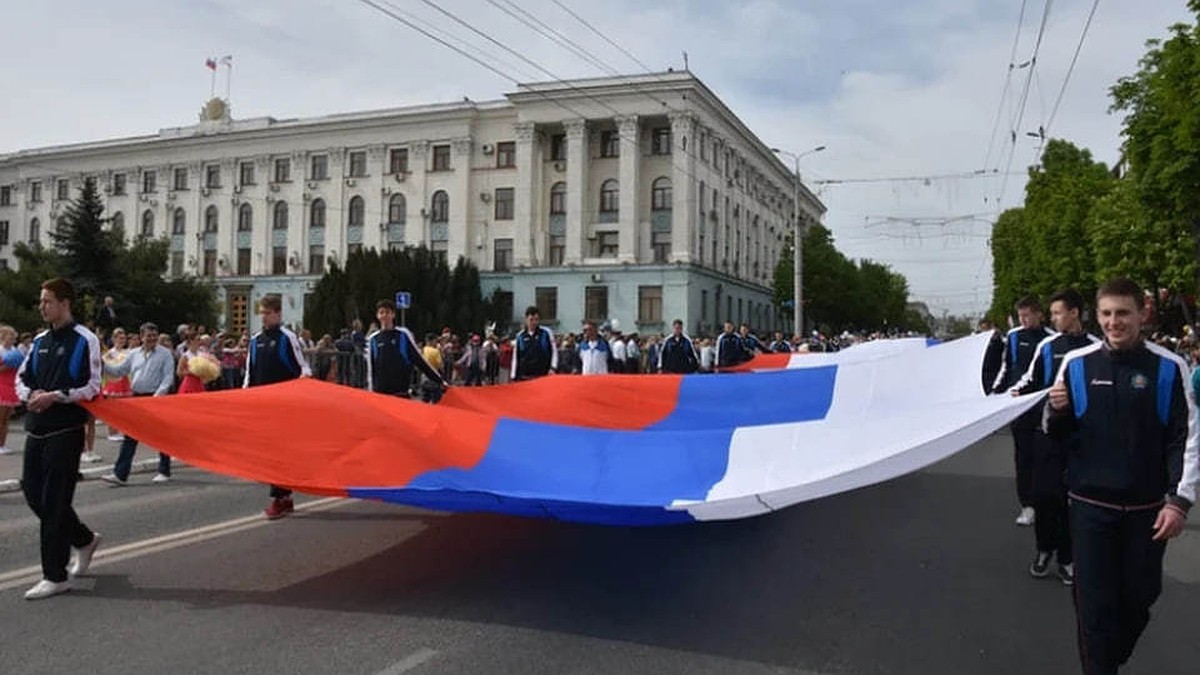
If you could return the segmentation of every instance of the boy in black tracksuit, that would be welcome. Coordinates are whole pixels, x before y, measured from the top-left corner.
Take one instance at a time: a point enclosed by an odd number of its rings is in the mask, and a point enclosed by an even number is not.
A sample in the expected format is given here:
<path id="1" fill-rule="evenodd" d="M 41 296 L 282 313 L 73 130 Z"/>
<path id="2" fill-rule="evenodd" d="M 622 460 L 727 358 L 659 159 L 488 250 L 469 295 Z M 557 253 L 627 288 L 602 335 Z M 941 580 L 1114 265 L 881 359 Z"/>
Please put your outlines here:
<path id="1" fill-rule="evenodd" d="M 1037 579 L 1048 576 L 1050 559 L 1056 558 L 1059 579 L 1066 585 L 1072 585 L 1074 578 L 1073 556 L 1067 517 L 1067 501 L 1065 477 L 1067 455 L 1074 438 L 1060 440 L 1050 439 L 1039 426 L 1034 437 L 1034 464 L 1031 491 L 1036 517 L 1034 527 L 1037 554 L 1030 568 L 1030 574 Z M 1037 346 L 1031 367 L 1012 390 L 1013 395 L 1023 395 L 1048 389 L 1053 383 L 1064 356 L 1069 352 L 1099 342 L 1098 338 L 1085 332 L 1082 324 L 1083 298 L 1076 290 L 1069 289 L 1052 296 L 1050 303 L 1051 321 L 1059 334 L 1045 339 Z"/>
<path id="2" fill-rule="evenodd" d="M 1140 339 L 1144 300 L 1141 289 L 1128 279 L 1106 283 L 1098 292 L 1097 311 L 1106 341 L 1067 354 L 1044 409 L 1046 431 L 1056 438 L 1079 436 L 1068 458 L 1070 524 L 1075 550 L 1075 594 L 1081 661 L 1086 675 L 1112 675 L 1128 660 L 1149 619 L 1149 611 L 1162 589 L 1162 564 L 1166 541 L 1182 532 L 1200 480 L 1194 398 L 1183 360 L 1172 353 Z"/>
<path id="3" fill-rule="evenodd" d="M 695 373 L 699 367 L 699 360 L 694 346 L 690 338 L 683 333 L 681 320 L 677 319 L 673 321 L 673 334 L 664 339 L 659 352 L 658 371 L 663 373 L 684 374 Z"/>
<path id="4" fill-rule="evenodd" d="M 35 338 L 28 356 L 18 370 L 15 384 L 18 398 L 27 405 L 25 424 L 27 433 L 21 484 L 27 504 L 40 520 L 40 548 L 43 579 L 24 594 L 27 600 L 44 599 L 70 590 L 68 571 L 73 577 L 86 572 L 101 537 L 81 522 L 72 506 L 88 414 L 77 402 L 94 399 L 100 391 L 101 371 L 101 349 L 96 335 L 73 321 L 71 307 L 75 294 L 73 286 L 66 279 L 52 279 L 42 285 L 39 307 L 42 317 L 52 327 Z M 76 559 L 67 569 L 71 547 L 76 548 Z"/>
<path id="5" fill-rule="evenodd" d="M 414 367 L 419 368 L 426 377 L 444 388 L 449 386 L 442 377 L 425 359 L 421 348 L 417 346 L 414 336 L 407 328 L 395 326 L 396 311 L 395 304 L 390 300 L 382 300 L 377 305 L 376 318 L 381 328 L 367 337 L 366 344 L 367 377 L 368 389 L 374 392 L 408 398 Z"/>
<path id="6" fill-rule="evenodd" d="M 1016 384 L 1032 363 L 1037 344 L 1054 333 L 1042 326 L 1042 309 L 1038 300 L 1032 296 L 1025 296 L 1016 305 L 1020 326 L 1009 331 L 1005 339 L 1005 349 L 1002 367 L 993 385 L 993 393 L 1007 392 Z M 1014 443 L 1014 458 L 1017 490 L 1021 511 L 1016 520 L 1017 524 L 1023 526 L 1033 525 L 1035 518 L 1032 488 L 1035 432 L 1041 417 L 1035 406 L 1034 410 L 1025 413 L 1010 425 Z"/>
<path id="7" fill-rule="evenodd" d="M 750 360 L 751 356 L 745 349 L 743 341 L 740 335 L 734 331 L 734 327 L 732 321 L 726 321 L 724 325 L 724 332 L 718 336 L 715 346 L 715 365 L 716 369 L 731 367 Z"/>
<path id="8" fill-rule="evenodd" d="M 540 326 L 540 312 L 535 306 L 528 306 L 525 312 L 526 328 L 519 332 L 514 341 L 513 359 L 511 369 L 511 378 L 513 382 L 532 379 L 557 372 L 558 362 L 558 353 L 553 334 L 548 328 Z"/>
<path id="9" fill-rule="evenodd" d="M 280 383 L 301 377 L 311 377 L 311 372 L 296 334 L 282 325 L 282 301 L 279 295 L 268 295 L 261 298 L 259 310 L 263 327 L 261 331 L 253 336 L 249 345 L 244 386 L 249 387 Z M 264 512 L 269 520 L 281 518 L 294 510 L 291 490 L 271 484 L 270 491 L 271 502 Z"/>

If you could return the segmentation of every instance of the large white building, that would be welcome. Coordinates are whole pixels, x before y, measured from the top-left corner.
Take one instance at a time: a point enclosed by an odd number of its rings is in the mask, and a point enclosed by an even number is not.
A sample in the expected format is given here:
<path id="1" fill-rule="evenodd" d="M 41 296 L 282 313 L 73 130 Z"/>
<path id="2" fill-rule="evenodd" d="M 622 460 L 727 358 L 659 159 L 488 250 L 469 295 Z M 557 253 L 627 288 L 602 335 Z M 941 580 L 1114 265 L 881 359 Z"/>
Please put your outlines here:
<path id="1" fill-rule="evenodd" d="M 268 292 L 283 294 L 285 322 L 301 324 L 305 299 L 326 267 L 362 247 L 426 246 L 454 260 L 463 255 L 481 268 L 485 296 L 496 290 L 510 303 L 514 324 L 528 304 L 540 307 L 543 323 L 574 331 L 584 318 L 619 321 L 624 332 L 668 331 L 671 319 L 682 318 L 689 332 L 711 332 L 726 318 L 766 329 L 780 325 L 771 308 L 771 278 L 793 218 L 793 195 L 799 194 L 801 221 L 818 221 L 825 207 L 709 89 L 689 72 L 670 73 L 523 85 L 503 100 L 429 105 L 301 119 L 232 119 L 227 102 L 215 99 L 205 106 L 197 124 L 137 137 L 18 151 L 0 157 L 0 263 L 7 265 L 16 241 L 49 242 L 49 230 L 84 178 L 96 177 L 109 213 L 130 235 L 170 238 L 170 275 L 194 275 L 211 280 L 225 309 L 224 327 L 244 329 L 255 300 Z"/>

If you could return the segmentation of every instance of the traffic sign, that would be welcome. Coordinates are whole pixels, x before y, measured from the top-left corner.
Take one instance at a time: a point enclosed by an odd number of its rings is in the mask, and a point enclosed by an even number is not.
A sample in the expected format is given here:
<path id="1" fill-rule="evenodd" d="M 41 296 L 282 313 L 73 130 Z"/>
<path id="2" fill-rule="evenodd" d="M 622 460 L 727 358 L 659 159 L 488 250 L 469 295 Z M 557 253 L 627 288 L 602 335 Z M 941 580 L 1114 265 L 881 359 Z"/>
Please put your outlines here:
<path id="1" fill-rule="evenodd" d="M 395 304 L 398 309 L 407 309 L 411 307 L 411 294 L 406 291 L 398 291 L 395 295 Z"/>

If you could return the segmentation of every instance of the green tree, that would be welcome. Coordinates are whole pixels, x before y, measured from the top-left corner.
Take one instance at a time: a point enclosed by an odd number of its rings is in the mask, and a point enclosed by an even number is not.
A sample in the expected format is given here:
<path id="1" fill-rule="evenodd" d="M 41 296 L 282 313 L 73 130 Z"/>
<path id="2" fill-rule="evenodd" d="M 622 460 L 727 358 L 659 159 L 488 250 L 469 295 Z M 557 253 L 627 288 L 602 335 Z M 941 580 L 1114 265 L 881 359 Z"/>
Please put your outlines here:
<path id="1" fill-rule="evenodd" d="M 104 205 L 100 198 L 94 179 L 88 178 L 79 189 L 78 197 L 69 204 L 51 234 L 54 247 L 62 256 L 62 274 L 73 281 L 79 296 L 95 298 L 109 286 L 114 276 L 118 252 L 122 247 L 122 232 L 113 232 L 105 228 Z"/>
<path id="2" fill-rule="evenodd" d="M 1004 325 L 1004 318 L 1010 314 L 1016 301 L 1032 287 L 1037 273 L 1033 263 L 1032 238 L 1028 235 L 1024 215 L 1024 208 L 1016 208 L 1003 211 L 992 228 L 991 245 L 993 264 L 993 304 L 989 314 L 998 325 Z"/>

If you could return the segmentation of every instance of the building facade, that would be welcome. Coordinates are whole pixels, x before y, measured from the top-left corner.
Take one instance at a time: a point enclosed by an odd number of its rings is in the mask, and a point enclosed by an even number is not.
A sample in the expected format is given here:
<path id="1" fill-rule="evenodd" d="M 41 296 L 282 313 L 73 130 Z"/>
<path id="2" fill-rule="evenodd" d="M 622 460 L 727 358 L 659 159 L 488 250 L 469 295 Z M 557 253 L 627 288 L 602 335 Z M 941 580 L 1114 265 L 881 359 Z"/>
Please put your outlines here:
<path id="1" fill-rule="evenodd" d="M 617 320 L 624 332 L 659 332 L 679 317 L 693 333 L 710 333 L 726 318 L 764 330 L 783 326 L 772 310 L 770 283 L 793 220 L 794 195 L 799 194 L 800 223 L 819 221 L 825 207 L 705 85 L 689 73 L 670 73 L 523 85 L 500 101 L 452 103 L 289 120 L 269 118 L 233 120 L 226 102 L 214 98 L 202 109 L 199 123 L 138 137 L 26 150 L 0 156 L 0 261 L 8 265 L 16 241 L 50 243 L 50 229 L 85 178 L 97 179 L 110 217 L 131 236 L 164 237 L 170 241 L 169 276 L 192 275 L 211 281 L 224 308 L 223 328 L 238 330 L 251 326 L 254 301 L 269 292 L 283 295 L 285 323 L 302 324 L 305 299 L 329 264 L 343 262 L 355 249 L 426 245 L 452 262 L 462 255 L 480 267 L 485 297 L 497 292 L 516 324 L 526 305 L 539 306 L 544 323 L 574 332 L 583 319 Z"/>

